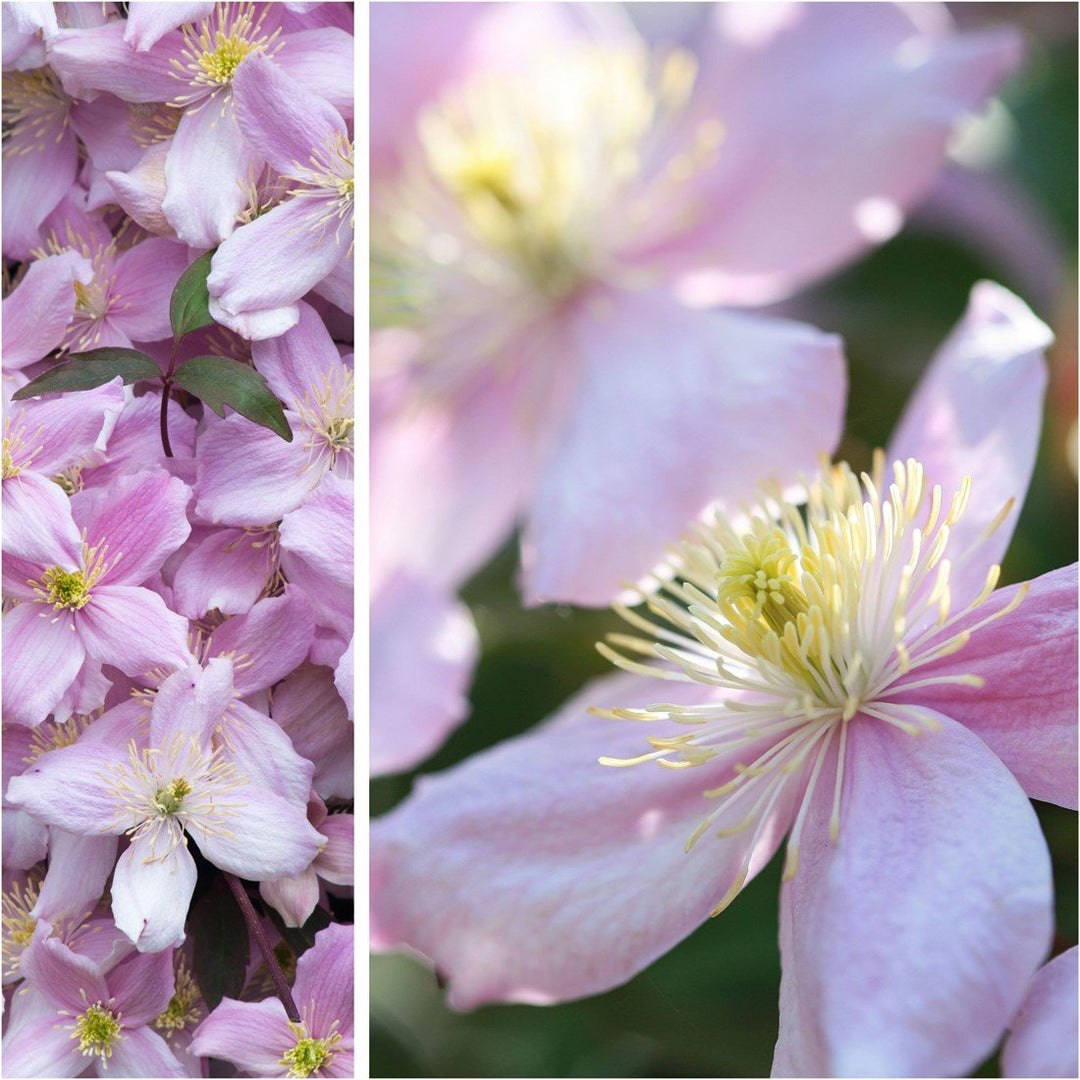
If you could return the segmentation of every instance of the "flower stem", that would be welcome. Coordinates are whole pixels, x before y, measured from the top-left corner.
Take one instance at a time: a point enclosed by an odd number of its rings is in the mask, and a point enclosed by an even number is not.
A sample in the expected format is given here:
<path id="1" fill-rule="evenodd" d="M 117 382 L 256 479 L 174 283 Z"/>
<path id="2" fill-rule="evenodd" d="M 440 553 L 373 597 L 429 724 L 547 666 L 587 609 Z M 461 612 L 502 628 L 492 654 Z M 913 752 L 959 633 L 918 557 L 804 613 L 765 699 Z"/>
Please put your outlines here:
<path id="1" fill-rule="evenodd" d="M 286 980 L 263 927 L 241 882 L 236 876 L 226 871 L 221 871 L 240 908 L 247 927 L 254 937 L 269 971 L 278 996 L 284 1007 L 289 1020 L 295 1023 L 300 1023 L 300 1015 Z"/>
<path id="2" fill-rule="evenodd" d="M 160 434 L 165 456 L 172 459 L 173 455 L 168 434 L 168 408 L 179 346 L 179 340 L 174 340 L 167 370 L 163 377 L 163 386 L 160 416 Z"/>

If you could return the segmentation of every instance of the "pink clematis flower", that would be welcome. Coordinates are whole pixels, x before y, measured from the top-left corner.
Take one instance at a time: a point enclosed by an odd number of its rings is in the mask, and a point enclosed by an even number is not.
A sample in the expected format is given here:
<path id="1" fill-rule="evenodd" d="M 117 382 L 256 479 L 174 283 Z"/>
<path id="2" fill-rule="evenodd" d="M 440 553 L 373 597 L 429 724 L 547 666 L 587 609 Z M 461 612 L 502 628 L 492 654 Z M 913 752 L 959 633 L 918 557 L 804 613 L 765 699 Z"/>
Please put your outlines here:
<path id="1" fill-rule="evenodd" d="M 298 86 L 266 57 L 253 57 L 235 75 L 234 90 L 237 121 L 245 139 L 254 146 L 286 185 L 286 195 L 279 203 L 235 231 L 216 251 L 207 282 L 211 297 L 210 310 L 215 319 L 248 338 L 261 339 L 279 336 L 298 321 L 297 301 L 324 280 L 351 255 L 353 244 L 353 145 L 341 116 L 328 102 Z M 351 307 L 351 299 L 338 292 L 334 296 Z"/>
<path id="2" fill-rule="evenodd" d="M 25 1077 L 78 1076 L 91 1067 L 95 1076 L 183 1076 L 187 1074 L 160 1035 L 150 1028 L 156 1018 L 168 1005 L 174 990 L 171 951 L 149 956 L 134 955 L 104 975 L 95 962 L 75 952 L 54 936 L 46 922 L 36 927 L 33 941 L 20 960 L 29 993 L 15 1003 L 2 1047 L 5 1075 Z"/>
<path id="3" fill-rule="evenodd" d="M 888 236 L 932 181 L 953 122 L 984 99 L 1017 61 L 1020 43 L 1010 31 L 961 36 L 898 4 L 714 5 L 698 60 L 682 50 L 654 51 L 610 7 L 601 12 L 551 4 L 461 10 L 458 33 L 406 4 L 373 9 L 372 51 L 398 57 L 374 110 L 373 316 L 382 329 L 372 345 L 375 377 L 407 373 L 414 386 L 399 416 L 401 457 L 430 453 L 405 490 L 421 523 L 402 549 L 408 556 L 441 521 L 455 522 L 465 562 L 474 570 L 522 518 L 525 599 L 601 605 L 663 558 L 664 543 L 719 494 L 737 504 L 762 474 L 788 482 L 840 434 L 843 378 L 837 342 L 804 328 L 748 315 L 691 310 L 682 303 L 756 305 L 786 295 Z M 461 50 L 460 62 L 412 63 L 432 50 L 432 36 Z M 609 545 L 612 505 L 619 508 L 621 544 Z"/>
<path id="4" fill-rule="evenodd" d="M 301 1023 L 290 1022 L 280 1001 L 275 997 L 254 1003 L 225 999 L 197 1029 L 191 1045 L 192 1053 L 228 1060 L 252 1075 L 266 1077 L 307 1076 L 348 1077 L 354 1075 L 353 1010 L 353 927 L 334 924 L 317 933 L 315 945 L 298 959 L 293 995 L 301 1014 Z"/>
<path id="5" fill-rule="evenodd" d="M 147 735 L 140 730 L 138 705 L 118 706 L 97 721 L 72 745 L 48 755 L 8 785 L 8 800 L 44 822 L 87 835 L 129 833 L 131 842 L 118 861 L 112 884 L 112 907 L 117 926 L 145 953 L 183 943 L 186 916 L 196 877 L 196 865 L 186 846 L 190 835 L 209 862 L 239 876 L 258 881 L 299 873 L 311 864 L 326 840 L 306 822 L 305 803 L 313 767 L 285 758 L 287 742 L 279 732 L 278 744 L 260 738 L 264 729 L 238 733 L 244 718 L 233 719 L 232 736 L 215 742 L 213 737 L 232 695 L 231 662 L 217 658 L 203 670 L 196 666 L 172 674 L 155 692 Z"/>
<path id="6" fill-rule="evenodd" d="M 41 506 L 55 515 L 48 535 L 39 531 L 37 554 L 31 558 L 8 556 L 3 562 L 4 592 L 20 602 L 3 616 L 4 651 L 3 686 L 6 720 L 33 725 L 46 718 L 80 674 L 85 661 L 111 664 L 129 675 L 141 676 L 155 666 L 180 667 L 192 661 L 187 645 L 187 620 L 167 609 L 160 596 L 143 586 L 168 554 L 178 548 L 190 531 L 184 511 L 192 495 L 189 487 L 158 468 L 118 477 L 109 487 L 80 492 L 61 508 L 45 502 Z M 18 527 L 17 537 L 28 531 Z"/>
<path id="7" fill-rule="evenodd" d="M 1021 1008 L 1010 1024 L 1010 1032 L 1002 1049 L 1002 1075 L 1006 1077 L 1075 1077 L 1079 1074 L 1077 1017 L 1080 1006 L 1078 999 L 1078 948 L 1074 946 L 1047 963 L 1033 977 Z"/>
<path id="8" fill-rule="evenodd" d="M 1034 464 L 1050 333 L 1013 295 L 984 283 L 916 392 L 888 448 L 893 470 L 859 478 L 846 466 L 825 469 L 809 486 L 803 511 L 776 484 L 740 517 L 717 512 L 684 541 L 644 613 L 617 607 L 636 632 L 601 647 L 626 673 L 591 684 L 550 723 L 431 780 L 372 830 L 372 909 L 376 943 L 418 950 L 449 980 L 451 1004 L 462 1008 L 496 1000 L 550 1002 L 595 993 L 624 981 L 732 901 L 790 832 L 781 901 L 781 1020 L 774 1067 L 776 1075 L 956 1075 L 991 1052 L 1050 943 L 1052 894 L 1048 853 L 1028 796 L 1076 807 L 1076 566 L 995 592 L 999 566 Z"/>

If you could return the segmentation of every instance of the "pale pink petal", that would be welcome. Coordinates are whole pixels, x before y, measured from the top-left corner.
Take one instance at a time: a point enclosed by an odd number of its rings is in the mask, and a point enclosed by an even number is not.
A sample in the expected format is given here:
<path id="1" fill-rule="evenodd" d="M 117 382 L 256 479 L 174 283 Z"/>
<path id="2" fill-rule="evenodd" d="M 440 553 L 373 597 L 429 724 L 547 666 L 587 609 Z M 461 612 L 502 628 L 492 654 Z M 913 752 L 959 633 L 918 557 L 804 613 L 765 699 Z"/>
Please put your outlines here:
<path id="1" fill-rule="evenodd" d="M 486 377 L 454 400 L 380 416 L 373 409 L 370 496 L 372 585 L 401 567 L 454 588 L 485 562 L 508 537 L 533 481 L 541 432 L 530 410 L 533 405 L 517 380 Z M 375 334 L 372 353 L 391 344 L 390 334 Z"/>
<path id="2" fill-rule="evenodd" d="M 713 37 L 705 46 L 695 106 L 700 120 L 721 125 L 722 136 L 712 166 L 662 201 L 690 206 L 691 224 L 673 246 L 649 252 L 650 262 L 662 258 L 676 269 L 709 270 L 686 294 L 699 303 L 763 303 L 776 300 L 892 235 L 902 225 L 904 212 L 925 193 L 944 161 L 946 142 L 958 119 L 980 104 L 1019 62 L 1022 42 L 1010 27 L 957 35 L 921 33 L 916 18 L 900 5 L 867 4 L 847 10 L 828 4 L 765 6 L 722 4 L 712 10 Z"/>
<path id="3" fill-rule="evenodd" d="M 283 596 L 264 598 L 246 614 L 226 620 L 211 634 L 205 656 L 232 655 L 237 664 L 233 679 L 238 695 L 242 696 L 269 687 L 283 678 L 304 660 L 314 634 L 315 624 L 310 605 L 304 595 L 288 585 Z"/>
<path id="4" fill-rule="evenodd" d="M 327 816 L 318 827 L 327 840 L 326 846 L 313 863 L 313 868 L 322 879 L 333 884 L 352 886 L 355 878 L 354 847 L 354 815 L 350 813 L 335 813 Z"/>
<path id="5" fill-rule="evenodd" d="M 198 619 L 214 608 L 225 615 L 238 615 L 249 611 L 263 593 L 274 570 L 274 547 L 267 535 L 231 528 L 211 530 L 194 544 L 173 576 L 173 608 L 189 618 Z"/>
<path id="6" fill-rule="evenodd" d="M 233 702 L 226 721 L 227 756 L 250 782 L 262 789 L 282 797 L 296 805 L 306 803 L 310 793 L 314 765 L 297 753 L 288 736 L 281 727 L 265 715 L 239 702 Z"/>
<path id="7" fill-rule="evenodd" d="M 295 1037 L 290 1030 L 284 1008 L 276 996 L 256 1003 L 242 1002 L 227 998 L 200 1024 L 190 1045 L 191 1052 L 202 1057 L 213 1057 L 229 1061 L 255 1076 L 272 1077 L 284 1076 L 287 1070 L 279 1061 L 285 1050 L 295 1045 Z"/>
<path id="8" fill-rule="evenodd" d="M 375 943 L 384 948 L 406 946 L 426 956 L 449 985 L 449 1003 L 456 1009 L 502 1000 L 548 1003 L 597 993 L 625 982 L 695 929 L 737 882 L 753 836 L 748 828 L 725 840 L 706 834 L 689 853 L 684 848 L 694 830 L 714 807 L 701 793 L 731 777 L 736 754 L 690 770 L 669 770 L 647 763 L 622 769 L 599 765 L 600 756 L 627 758 L 649 751 L 647 736 L 671 734 L 678 725 L 660 722 L 648 726 L 590 716 L 586 708 L 701 701 L 701 686 L 618 675 L 591 683 L 547 725 L 486 752 L 445 773 L 420 780 L 411 799 L 371 826 L 371 911 Z M 778 809 L 751 860 L 751 875 L 768 860 L 790 820 L 790 806 Z M 717 829 L 735 823 L 717 819 Z"/>
<path id="9" fill-rule="evenodd" d="M 467 692 L 479 650 L 478 634 L 468 609 L 446 590 L 421 579 L 399 573 L 376 593 L 371 610 L 370 712 L 371 718 L 370 766 L 373 776 L 408 769 L 433 753 L 465 717 L 468 710 Z"/>
<path id="10" fill-rule="evenodd" d="M 70 1032 L 63 1029 L 60 1018 L 53 1012 L 47 1015 L 32 1018 L 15 1030 L 10 1030 L 3 1040 L 2 1051 L 5 1075 L 12 1077 L 35 1077 L 50 1078 L 80 1075 L 87 1059 L 79 1052 L 77 1041 L 73 1041 Z"/>
<path id="11" fill-rule="evenodd" d="M 929 686 L 897 694 L 896 701 L 928 705 L 969 727 L 995 752 L 1030 797 L 1077 809 L 1077 568 L 1075 564 L 1035 579 L 1018 610 L 978 630 L 958 653 L 913 670 L 910 681 L 959 673 L 973 675 L 985 680 L 981 688 L 947 685 Z M 996 591 L 988 601 L 948 631 L 957 634 L 1013 601 L 1019 585 Z"/>
<path id="12" fill-rule="evenodd" d="M 190 530 L 185 511 L 193 493 L 185 483 L 157 468 L 116 477 L 107 487 L 88 488 L 71 497 L 71 511 L 76 523 L 86 531 L 87 543 L 92 547 L 106 544 L 109 568 L 102 580 L 110 585 L 139 585 L 159 570 L 165 558 L 182 545 Z"/>
<path id="13" fill-rule="evenodd" d="M 4 520 L 3 549 L 5 556 L 13 556 L 45 567 L 62 564 L 72 566 L 79 564 L 81 552 L 81 536 L 71 516 L 67 496 L 57 484 L 36 473 L 27 472 L 2 479 L 2 500 Z"/>
<path id="14" fill-rule="evenodd" d="M 842 352 L 838 339 L 798 324 L 734 313 L 691 311 L 659 293 L 609 294 L 582 315 L 575 341 L 583 371 L 573 414 L 538 482 L 522 549 L 527 602 L 566 601 L 589 605 L 607 604 L 623 587 L 642 578 L 711 501 L 721 498 L 730 505 L 749 496 L 765 478 L 789 484 L 835 446 L 842 424 L 845 393 Z"/>
<path id="15" fill-rule="evenodd" d="M 230 415 L 223 420 L 210 423 L 200 438 L 196 469 L 197 511 L 203 518 L 218 524 L 237 525 L 265 525 L 276 521 L 301 505 L 307 495 L 319 482 L 320 469 L 310 466 L 308 453 L 303 446 L 303 429 L 296 414 L 290 411 L 285 414 L 294 432 L 293 442 L 286 442 L 275 434 L 238 415 Z"/>
<path id="16" fill-rule="evenodd" d="M 231 98 L 221 99 L 214 97 L 195 110 L 188 109 L 180 119 L 165 164 L 166 194 L 161 208 L 181 241 L 197 248 L 213 248 L 231 235 L 240 214 L 247 208 L 248 194 L 243 185 L 260 160 L 245 140 L 236 124 Z"/>
<path id="17" fill-rule="evenodd" d="M 86 1007 L 86 1002 L 108 1001 L 109 995 L 105 980 L 93 962 L 88 958 L 76 953 L 56 937 L 48 937 L 52 930 L 43 922 L 35 929 L 32 941 L 20 957 L 20 970 L 29 983 L 45 991 L 52 1000 L 72 1012 L 82 1012 Z M 5 1074 L 8 1065 L 5 1061 Z"/>
<path id="18" fill-rule="evenodd" d="M 204 666 L 193 663 L 181 670 L 174 672 L 159 684 L 151 707 L 150 726 L 150 739 L 153 746 L 166 746 L 180 733 L 208 745 L 211 733 L 220 721 L 226 709 L 233 701 L 233 665 L 229 659 L 212 659 Z"/>
<path id="19" fill-rule="evenodd" d="M 188 624 L 186 619 L 168 610 L 161 597 L 147 589 L 132 586 L 100 585 L 95 587 L 91 602 L 78 613 L 78 634 L 89 656 L 120 669 L 125 675 L 142 676 L 156 667 L 176 668 L 186 666 L 193 658 L 187 646 Z"/>
<path id="20" fill-rule="evenodd" d="M 351 925 L 333 923 L 317 933 L 314 946 L 299 957 L 293 991 L 298 1004 L 302 1001 L 309 1006 L 309 1029 L 314 1037 L 327 1037 L 336 1021 L 337 1028 L 346 1039 L 353 1034 L 353 1003 L 354 971 L 353 952 L 354 930 Z"/>
<path id="21" fill-rule="evenodd" d="M 299 87 L 328 101 L 346 118 L 352 118 L 354 105 L 353 72 L 353 34 L 339 27 L 327 26 L 291 32 L 288 38 L 288 47 L 275 57 L 276 64 L 293 82 L 293 93 Z"/>
<path id="22" fill-rule="evenodd" d="M 99 836 L 79 835 L 54 826 L 50 831 L 49 853 L 50 857 L 48 870 L 34 907 L 34 914 L 58 925 L 63 915 L 80 920 L 94 909 L 104 892 L 107 879 L 112 872 L 116 861 L 118 839 L 115 835 Z"/>
<path id="23" fill-rule="evenodd" d="M 48 850 L 48 828 L 31 815 L 8 805 L 5 798 L 2 837 L 3 867 L 27 870 L 46 857 Z M 24 730 L 19 728 L 10 729 L 5 725 L 3 739 L 5 743 L 11 739 L 11 730 Z"/>
<path id="24" fill-rule="evenodd" d="M 995 283 L 983 282 L 973 288 L 965 317 L 936 355 L 909 402 L 888 446 L 889 458 L 915 457 L 924 464 L 928 483 L 940 484 L 947 499 L 957 490 L 964 475 L 974 478 L 969 504 L 961 520 L 951 529 L 950 554 L 953 566 L 949 581 L 955 598 L 977 594 L 990 564 L 999 562 L 1007 549 L 1030 479 L 1038 444 L 1046 379 L 1044 351 L 1053 340 L 1050 330 L 1016 297 Z M 957 562 L 1011 498 L 1017 502 L 1001 527 L 967 561 Z"/>
<path id="25" fill-rule="evenodd" d="M 124 170 L 133 167 L 145 151 L 136 138 L 132 121 L 133 117 L 129 103 L 106 92 L 98 95 L 91 101 L 77 101 L 72 105 L 69 115 L 70 124 L 86 148 L 87 156 L 96 173 L 107 170 Z M 88 209 L 96 209 L 92 197 L 88 201 Z"/>
<path id="26" fill-rule="evenodd" d="M 107 976 L 110 995 L 115 999 L 117 1011 L 122 1014 L 125 1028 L 136 1028 L 152 1022 L 167 1007 L 175 989 L 172 950 L 162 950 L 149 954 L 136 953 L 130 956 Z"/>
<path id="27" fill-rule="evenodd" d="M 165 172 L 165 161 L 171 146 L 171 138 L 149 147 L 135 165 L 125 172 L 109 171 L 105 174 L 105 180 L 111 187 L 114 194 L 114 201 L 138 224 L 154 235 L 174 237 L 175 231 L 165 215 L 162 206 L 166 191 Z"/>
<path id="28" fill-rule="evenodd" d="M 23 602 L 3 615 L 3 640 L 2 691 L 5 721 L 19 724 L 34 725 L 45 719 L 77 676 L 86 654 L 79 636 L 71 631 L 71 617 L 60 617 L 47 605 Z"/>
<path id="29" fill-rule="evenodd" d="M 354 726 L 349 720 L 345 703 L 335 688 L 332 673 L 328 668 L 304 664 L 274 688 L 271 709 L 274 720 L 285 730 L 298 753 L 315 764 L 314 789 L 322 798 L 351 798 L 353 791 L 353 752 Z"/>
<path id="30" fill-rule="evenodd" d="M 325 840 L 308 822 L 304 805 L 288 801 L 277 794 L 249 785 L 243 785 L 230 792 L 230 800 L 239 802 L 242 808 L 230 822 L 230 832 L 205 831 L 197 820 L 188 822 L 188 830 L 204 857 L 217 866 L 247 880 L 262 881 L 299 873 L 311 864 Z"/>
<path id="31" fill-rule="evenodd" d="M 195 22 L 209 15 L 215 5 L 211 2 L 172 3 L 167 5 L 139 0 L 134 0 L 129 6 L 128 15 L 124 31 L 123 40 L 138 52 L 146 52 L 164 35 L 184 23 Z"/>
<path id="32" fill-rule="evenodd" d="M 22 775 L 11 778 L 5 797 L 7 802 L 22 809 L 48 824 L 72 833 L 83 835 L 117 834 L 134 822 L 121 816 L 115 792 L 110 789 L 107 778 L 128 762 L 127 743 L 100 743 L 79 739 L 73 744 L 42 755 Z"/>
<path id="33" fill-rule="evenodd" d="M 88 29 L 61 30 L 49 41 L 49 60 L 67 92 L 74 97 L 92 97 L 95 90 L 105 90 L 128 102 L 167 102 L 174 99 L 180 86 L 169 61 L 180 56 L 182 41 L 178 34 L 152 51 L 138 53 L 124 41 L 125 25 L 121 19 Z"/>
<path id="34" fill-rule="evenodd" d="M 134 341 L 147 342 L 172 337 L 169 315 L 169 303 L 174 288 L 191 261 L 186 247 L 169 239 L 152 237 L 119 254 L 116 261 L 116 276 L 113 291 L 119 300 L 112 309 L 111 319 Z"/>
<path id="35" fill-rule="evenodd" d="M 319 886 L 317 876 L 313 868 L 308 868 L 297 875 L 261 882 L 259 888 L 261 897 L 277 911 L 285 925 L 291 927 L 298 927 L 303 925 L 317 905 L 319 898 Z"/>
<path id="36" fill-rule="evenodd" d="M 313 288 L 313 292 L 328 301 L 350 317 L 354 314 L 355 278 L 354 260 L 352 256 L 346 256 Z"/>
<path id="37" fill-rule="evenodd" d="M 350 638 L 349 644 L 340 659 L 335 669 L 334 678 L 335 687 L 346 704 L 350 721 L 354 718 L 354 638 Z"/>
<path id="38" fill-rule="evenodd" d="M 212 294 L 209 301 L 209 313 L 216 322 L 229 328 L 243 338 L 254 341 L 276 337 L 285 332 L 298 322 L 298 310 L 296 304 L 284 304 L 265 310 L 255 308 L 238 312 L 231 311 L 223 307 Z"/>
<path id="39" fill-rule="evenodd" d="M 60 344 L 74 312 L 76 298 L 73 286 L 76 280 L 87 283 L 94 277 L 89 259 L 76 252 L 66 251 L 31 263 L 24 278 L 12 294 L 3 300 L 2 343 L 5 371 L 17 370 L 42 359 Z M 10 173 L 5 165 L 5 192 L 10 181 Z"/>
<path id="40" fill-rule="evenodd" d="M 248 58 L 238 69 L 233 81 L 236 120 L 244 139 L 278 172 L 287 176 L 296 176 L 299 168 L 308 168 L 313 150 L 321 148 L 335 135 L 346 133 L 345 125 L 338 111 L 324 96 L 306 89 L 302 80 L 296 79 L 295 70 L 308 68 L 314 58 L 301 48 L 300 57 L 293 57 L 295 38 L 291 36 L 277 63 L 259 54 Z M 316 38 L 329 34 L 334 43 L 342 42 L 349 56 L 348 65 L 351 84 L 351 39 L 340 31 L 329 28 L 306 33 L 315 35 L 310 44 L 317 44 Z M 337 56 L 330 55 L 328 67 L 321 56 L 316 59 L 327 75 L 332 74 Z"/>
<path id="41" fill-rule="evenodd" d="M 108 1076 L 137 1078 L 146 1077 L 179 1077 L 190 1076 L 189 1072 L 179 1060 L 162 1037 L 148 1027 L 125 1028 L 123 1037 L 114 1050 L 108 1064 Z"/>
<path id="42" fill-rule="evenodd" d="M 833 785 L 819 784 L 803 835 L 798 872 L 783 888 L 781 912 L 781 1020 L 773 1075 L 792 1076 L 952 1076 L 966 1074 L 993 1050 L 1049 944 L 1052 926 L 1052 887 L 1048 852 L 1032 807 L 1008 771 L 974 734 L 940 714 L 942 730 L 916 738 L 862 716 L 850 724 L 839 840 L 833 845 L 828 837 Z"/>
<path id="43" fill-rule="evenodd" d="M 277 338 L 252 343 L 252 357 L 255 365 L 277 397 L 289 407 L 295 409 L 324 387 L 328 380 L 340 380 L 343 366 L 340 354 L 320 316 L 309 304 L 301 301 L 298 305 L 299 319 L 297 325 Z"/>
<path id="44" fill-rule="evenodd" d="M 194 859 L 183 844 L 166 853 L 167 841 L 163 834 L 159 850 L 152 849 L 148 837 L 136 838 L 119 859 L 112 882 L 112 911 L 116 924 L 135 944 L 140 952 L 154 952 L 182 944 L 185 938 L 184 926 L 197 875 Z"/>
<path id="45" fill-rule="evenodd" d="M 336 267 L 347 252 L 352 240 L 352 228 L 318 224 L 322 200 L 316 197 L 293 197 L 235 231 L 216 251 L 207 282 L 212 300 L 211 313 L 216 320 L 243 334 L 243 319 L 249 312 L 272 312 L 282 308 L 294 309 L 297 301 Z M 257 335 L 270 338 L 284 330 Z"/>
<path id="46" fill-rule="evenodd" d="M 1001 1058 L 1002 1075 L 1006 1077 L 1075 1077 L 1079 1074 L 1077 1021 L 1078 1011 L 1078 949 L 1074 946 L 1042 967 L 1031 980 L 1023 1005 L 1010 1024 L 1010 1033 L 1005 1042 Z"/>
<path id="47" fill-rule="evenodd" d="M 4 152 L 4 196 L 0 210 L 0 229 L 3 235 L 3 251 L 6 256 L 19 260 L 27 259 L 42 242 L 41 227 L 44 220 L 70 190 L 75 181 L 78 156 L 77 140 L 73 131 L 65 127 L 56 141 L 49 141 L 39 147 L 18 146 L 22 140 L 17 135 L 12 137 Z"/>

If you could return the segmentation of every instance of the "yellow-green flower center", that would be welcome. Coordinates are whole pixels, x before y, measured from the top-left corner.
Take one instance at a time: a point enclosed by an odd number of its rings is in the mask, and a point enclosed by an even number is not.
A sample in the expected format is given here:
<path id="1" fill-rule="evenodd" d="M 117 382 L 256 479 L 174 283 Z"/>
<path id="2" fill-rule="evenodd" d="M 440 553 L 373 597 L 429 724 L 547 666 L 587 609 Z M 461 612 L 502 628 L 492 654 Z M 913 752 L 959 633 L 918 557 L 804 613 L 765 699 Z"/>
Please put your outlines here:
<path id="1" fill-rule="evenodd" d="M 84 1056 L 98 1056 L 104 1062 L 110 1057 L 117 1042 L 122 1038 L 119 1017 L 110 1010 L 99 1004 L 93 1004 L 77 1018 L 72 1037 L 78 1039 L 79 1049 Z"/>
<path id="2" fill-rule="evenodd" d="M 55 566 L 44 571 L 41 581 L 45 588 L 47 601 L 57 610 L 77 610 L 83 608 L 91 599 L 90 586 L 81 570 L 65 571 L 61 567 Z"/>
<path id="3" fill-rule="evenodd" d="M 182 776 L 171 781 L 164 787 L 158 790 L 154 800 L 154 804 L 164 816 L 175 815 L 182 807 L 184 798 L 192 792 L 192 785 Z"/>
<path id="4" fill-rule="evenodd" d="M 332 1059 L 334 1052 L 333 1047 L 340 1041 L 341 1036 L 335 1032 L 327 1037 L 318 1039 L 307 1036 L 306 1025 L 290 1023 L 289 1026 L 297 1040 L 294 1046 L 285 1051 L 279 1063 L 288 1066 L 287 1077 L 304 1078 L 313 1076 Z"/>
<path id="5" fill-rule="evenodd" d="M 166 1009 L 155 1018 L 153 1025 L 155 1029 L 164 1033 L 166 1037 L 194 1025 L 202 1018 L 203 1012 L 198 988 L 179 951 L 175 971 L 175 992 Z"/>

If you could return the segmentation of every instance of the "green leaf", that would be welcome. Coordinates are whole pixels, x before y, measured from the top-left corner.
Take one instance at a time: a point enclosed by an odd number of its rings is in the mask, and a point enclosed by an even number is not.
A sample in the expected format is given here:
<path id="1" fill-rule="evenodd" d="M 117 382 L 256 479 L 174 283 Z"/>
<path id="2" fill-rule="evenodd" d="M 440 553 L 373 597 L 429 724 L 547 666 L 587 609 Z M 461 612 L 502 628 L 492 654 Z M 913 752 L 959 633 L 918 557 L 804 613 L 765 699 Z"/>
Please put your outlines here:
<path id="1" fill-rule="evenodd" d="M 187 932 L 193 944 L 192 956 L 193 972 L 208 1008 L 214 1009 L 225 996 L 239 998 L 243 990 L 249 957 L 249 934 L 240 908 L 220 875 L 211 887 L 192 907 L 187 923 Z"/>
<path id="2" fill-rule="evenodd" d="M 269 429 L 289 443 L 293 440 L 293 434 L 277 399 L 269 389 L 263 376 L 254 369 L 234 360 L 218 356 L 198 356 L 188 361 L 176 371 L 175 383 L 198 397 L 219 415 L 224 417 L 226 405 L 250 420 Z"/>
<path id="3" fill-rule="evenodd" d="M 12 400 L 21 400 L 45 394 L 89 390 L 102 385 L 119 376 L 128 384 L 144 379 L 162 377 L 161 369 L 149 356 L 137 350 L 119 347 L 98 349 L 71 355 L 68 359 L 54 366 L 17 391 Z"/>
<path id="4" fill-rule="evenodd" d="M 170 320 L 175 340 L 179 340 L 188 333 L 214 323 L 209 311 L 209 296 L 206 281 L 210 272 L 213 250 L 199 257 L 183 273 L 173 291 L 170 301 Z"/>

